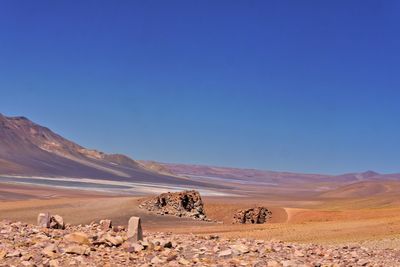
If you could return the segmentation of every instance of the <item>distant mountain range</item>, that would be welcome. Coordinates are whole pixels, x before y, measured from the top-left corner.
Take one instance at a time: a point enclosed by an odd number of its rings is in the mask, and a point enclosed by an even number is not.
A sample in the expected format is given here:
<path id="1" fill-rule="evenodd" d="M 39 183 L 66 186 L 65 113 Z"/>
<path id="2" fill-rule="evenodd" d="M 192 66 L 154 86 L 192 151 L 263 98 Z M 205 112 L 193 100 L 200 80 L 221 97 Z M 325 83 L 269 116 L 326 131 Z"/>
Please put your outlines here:
<path id="1" fill-rule="evenodd" d="M 151 161 L 141 161 L 144 165 L 180 176 L 183 176 L 195 178 L 203 178 L 204 181 L 209 181 L 214 179 L 212 178 L 223 178 L 242 183 L 249 181 L 262 184 L 262 183 L 266 183 L 292 186 L 297 184 L 312 183 L 316 183 L 321 184 L 325 183 L 346 184 L 368 181 L 392 181 L 400 180 L 400 174 L 381 174 L 373 171 L 369 171 L 357 173 L 350 173 L 338 175 L 315 174 L 311 174 L 287 172 L 270 171 L 253 169 L 246 169 L 223 167 L 199 165 L 181 164 L 163 163 Z"/>
<path id="2" fill-rule="evenodd" d="M 137 161 L 120 154 L 108 154 L 95 150 L 88 149 L 66 139 L 47 128 L 34 123 L 25 117 L 6 117 L 0 113 L 0 175 L 59 177 L 90 178 L 120 181 L 126 181 L 206 186 L 214 182 L 218 184 L 217 178 L 223 178 L 242 183 L 247 182 L 280 184 L 317 183 L 331 182 L 340 183 L 351 183 L 363 181 L 392 180 L 400 180 L 400 174 L 388 174 L 384 175 L 371 171 L 360 173 L 352 173 L 334 176 L 321 174 L 305 174 L 256 170 L 180 164 L 171 164 L 148 161 Z"/>

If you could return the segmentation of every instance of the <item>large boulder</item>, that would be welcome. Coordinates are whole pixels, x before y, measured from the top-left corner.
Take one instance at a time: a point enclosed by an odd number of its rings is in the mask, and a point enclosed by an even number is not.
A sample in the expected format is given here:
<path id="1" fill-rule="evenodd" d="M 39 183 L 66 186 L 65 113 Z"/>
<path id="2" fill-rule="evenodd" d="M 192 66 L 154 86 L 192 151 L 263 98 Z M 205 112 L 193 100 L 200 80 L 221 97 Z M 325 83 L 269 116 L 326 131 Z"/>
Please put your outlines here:
<path id="1" fill-rule="evenodd" d="M 65 229 L 65 225 L 64 221 L 62 217 L 58 215 L 55 215 L 53 216 L 48 213 L 41 213 L 38 215 L 37 222 L 37 223 L 39 227 L 55 229 Z"/>
<path id="2" fill-rule="evenodd" d="M 50 220 L 51 218 L 49 213 L 40 213 L 39 215 L 38 213 L 37 224 L 38 226 L 44 228 L 49 228 L 50 226 Z"/>
<path id="3" fill-rule="evenodd" d="M 141 224 L 141 219 L 138 217 L 131 217 L 128 223 L 127 238 L 131 241 L 139 241 L 143 240 L 143 234 Z"/>
<path id="4" fill-rule="evenodd" d="M 263 207 L 258 207 L 254 208 L 244 209 L 239 210 L 234 214 L 233 223 L 236 224 L 263 224 L 268 221 L 271 217 L 272 213 L 267 208 Z"/>
<path id="5" fill-rule="evenodd" d="M 55 215 L 50 217 L 50 226 L 48 226 L 52 229 L 65 229 L 65 225 L 64 221 L 62 217 L 58 215 Z"/>
<path id="6" fill-rule="evenodd" d="M 200 195 L 198 191 L 193 190 L 187 191 L 171 193 L 164 193 L 154 198 L 144 202 L 139 207 L 144 208 L 150 211 L 155 212 L 162 215 L 172 215 L 182 217 L 190 217 L 195 219 L 206 220 L 206 216 L 204 210 L 203 203 Z"/>

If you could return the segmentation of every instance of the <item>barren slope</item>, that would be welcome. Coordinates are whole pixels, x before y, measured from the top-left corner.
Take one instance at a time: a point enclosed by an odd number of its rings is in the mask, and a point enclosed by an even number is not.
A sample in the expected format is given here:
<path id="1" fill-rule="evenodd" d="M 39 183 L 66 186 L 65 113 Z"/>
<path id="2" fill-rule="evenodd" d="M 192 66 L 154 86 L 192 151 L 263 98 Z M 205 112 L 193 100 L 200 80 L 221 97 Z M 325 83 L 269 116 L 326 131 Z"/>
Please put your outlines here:
<path id="1" fill-rule="evenodd" d="M 195 185 L 202 186 L 204 183 L 196 182 L 170 175 L 162 174 L 154 170 L 148 169 L 141 164 L 123 155 L 110 155 L 94 150 L 89 150 L 70 141 L 53 132 L 49 129 L 36 124 L 24 117 L 6 117 L 0 114 L 0 176 L 14 175 L 27 176 L 64 177 L 89 178 L 104 179 L 119 181 L 141 181 L 151 183 L 160 183 L 180 185 Z"/>

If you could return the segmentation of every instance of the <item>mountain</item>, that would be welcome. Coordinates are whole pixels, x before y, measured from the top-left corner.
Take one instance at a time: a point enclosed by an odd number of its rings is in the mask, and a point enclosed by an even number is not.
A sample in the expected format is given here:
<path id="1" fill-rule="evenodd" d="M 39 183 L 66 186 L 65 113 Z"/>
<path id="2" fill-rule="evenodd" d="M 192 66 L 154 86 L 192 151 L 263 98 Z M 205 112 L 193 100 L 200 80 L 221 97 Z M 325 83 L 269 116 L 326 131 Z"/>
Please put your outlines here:
<path id="1" fill-rule="evenodd" d="M 202 185 L 202 183 L 191 181 L 188 179 L 178 177 L 147 168 L 142 164 L 124 155 L 116 154 L 106 154 L 102 152 L 85 148 L 73 142 L 66 139 L 47 128 L 34 123 L 25 117 L 6 117 L 0 113 L 0 175 L 38 176 L 53 177 L 91 178 L 121 181 L 128 181 L 172 184 L 183 185 Z"/>
<path id="2" fill-rule="evenodd" d="M 157 170 L 163 170 L 163 173 L 170 173 L 181 176 L 192 177 L 190 178 L 206 181 L 212 181 L 221 180 L 239 183 L 252 183 L 261 185 L 270 184 L 285 186 L 297 186 L 314 185 L 322 187 L 329 186 L 333 187 L 360 182 L 365 181 L 381 181 L 400 180 L 400 174 L 380 174 L 373 171 L 369 171 L 358 173 L 351 173 L 339 175 L 312 174 L 285 172 L 271 171 L 251 169 L 245 169 L 199 165 L 182 164 L 162 163 L 151 161 L 142 161 L 143 164 Z"/>
<path id="3" fill-rule="evenodd" d="M 157 183 L 176 185 L 186 185 L 203 187 L 224 188 L 228 184 L 260 186 L 278 186 L 319 190 L 336 188 L 343 185 L 365 181 L 400 180 L 400 174 L 380 174 L 372 171 L 339 175 L 307 174 L 221 167 L 183 164 L 172 164 L 149 161 L 137 161 L 120 154 L 107 154 L 100 151 L 85 148 L 71 141 L 66 139 L 47 128 L 37 124 L 24 117 L 6 117 L 0 113 L 0 176 L 14 175 L 21 176 L 63 177 L 100 179 L 118 181 Z"/>

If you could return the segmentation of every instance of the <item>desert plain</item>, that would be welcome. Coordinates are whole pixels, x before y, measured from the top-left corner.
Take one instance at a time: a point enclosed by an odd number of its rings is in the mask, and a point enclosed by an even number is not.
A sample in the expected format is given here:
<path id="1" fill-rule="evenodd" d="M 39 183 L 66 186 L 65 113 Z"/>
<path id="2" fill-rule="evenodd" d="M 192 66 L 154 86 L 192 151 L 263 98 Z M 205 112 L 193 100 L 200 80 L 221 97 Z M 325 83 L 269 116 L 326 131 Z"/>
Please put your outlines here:
<path id="1" fill-rule="evenodd" d="M 246 194 L 239 195 L 240 188 L 237 184 L 230 190 L 224 188 L 224 194 L 219 196 L 202 196 L 207 217 L 216 222 L 205 222 L 184 218 L 157 215 L 138 208 L 141 201 L 152 195 L 132 196 L 110 192 L 83 190 L 16 184 L 0 184 L 0 219 L 36 223 L 37 213 L 48 212 L 62 215 L 66 222 L 73 224 L 86 224 L 106 218 L 119 225 L 125 225 L 131 216 L 141 216 L 144 231 L 203 235 L 216 234 L 229 238 L 250 238 L 268 240 L 280 240 L 289 242 L 310 243 L 329 245 L 359 244 L 373 248 L 398 248 L 400 244 L 400 182 L 394 181 L 384 182 L 360 182 L 317 193 L 309 193 L 301 188 L 272 188 L 268 186 L 244 186 Z M 231 223 L 235 210 L 265 205 L 272 213 L 272 217 L 266 224 L 248 225 L 236 225 Z"/>

